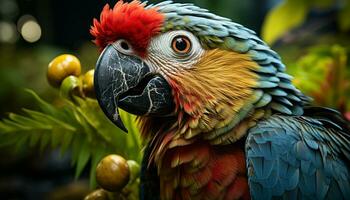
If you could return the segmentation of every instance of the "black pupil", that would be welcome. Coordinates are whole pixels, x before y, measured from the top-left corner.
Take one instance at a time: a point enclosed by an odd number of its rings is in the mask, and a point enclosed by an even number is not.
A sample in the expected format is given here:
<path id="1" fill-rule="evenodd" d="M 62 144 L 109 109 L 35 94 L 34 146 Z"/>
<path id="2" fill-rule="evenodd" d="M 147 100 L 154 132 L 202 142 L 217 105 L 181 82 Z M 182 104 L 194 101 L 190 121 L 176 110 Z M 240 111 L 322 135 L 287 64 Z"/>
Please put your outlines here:
<path id="1" fill-rule="evenodd" d="M 182 38 L 176 38 L 176 39 L 175 43 L 176 42 L 175 46 L 178 51 L 185 51 L 187 48 L 187 42 Z"/>
<path id="2" fill-rule="evenodd" d="M 120 42 L 122 43 L 120 44 L 123 49 L 125 50 L 129 50 L 129 45 L 127 43 L 123 41 L 124 42 Z"/>

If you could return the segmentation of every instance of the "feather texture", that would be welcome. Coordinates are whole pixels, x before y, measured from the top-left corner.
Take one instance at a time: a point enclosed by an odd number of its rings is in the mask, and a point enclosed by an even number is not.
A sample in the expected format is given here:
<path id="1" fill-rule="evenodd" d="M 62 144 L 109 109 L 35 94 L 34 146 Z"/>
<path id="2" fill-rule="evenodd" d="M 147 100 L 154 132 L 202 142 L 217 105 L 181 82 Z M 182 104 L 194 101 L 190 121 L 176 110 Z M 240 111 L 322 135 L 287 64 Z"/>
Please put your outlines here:
<path id="1" fill-rule="evenodd" d="M 195 143 L 185 146 L 172 148 L 165 153 L 161 167 L 158 171 L 160 179 L 160 193 L 161 199 L 177 199 L 173 197 L 178 197 L 179 199 L 249 199 L 248 185 L 245 173 L 245 164 L 243 150 L 232 146 L 224 148 L 217 148 L 204 141 L 197 140 Z"/>
<path id="2" fill-rule="evenodd" d="M 253 199 L 261 199 L 261 195 L 265 195 L 263 199 L 281 198 L 306 199 L 310 198 L 325 199 L 333 199 L 339 195 L 339 199 L 350 199 L 350 172 L 348 164 L 350 160 L 346 155 L 350 148 L 350 141 L 349 128 L 347 133 L 332 124 L 337 123 L 332 116 L 332 112 L 329 112 L 327 117 L 325 110 L 319 109 L 318 119 L 311 118 L 306 116 L 288 116 L 274 115 L 267 119 L 258 123 L 256 127 L 252 128 L 249 132 L 246 145 L 247 164 L 251 194 Z M 306 109 L 308 114 L 318 109 L 313 108 L 310 110 Z M 322 121 L 333 121 L 328 125 L 324 125 Z M 272 192 L 266 193 L 266 190 Z"/>
<path id="3" fill-rule="evenodd" d="M 174 30 L 185 29 L 190 31 L 198 37 L 204 47 L 210 49 L 214 49 L 218 48 L 248 55 L 252 61 L 256 62 L 259 67 L 253 69 L 260 77 L 259 84 L 255 87 L 261 89 L 272 98 L 267 103 L 265 98 L 262 103 L 258 102 L 258 106 L 263 105 L 277 112 L 289 115 L 302 115 L 302 106 L 307 104 L 311 100 L 304 95 L 292 85 L 291 81 L 292 77 L 285 73 L 285 66 L 281 61 L 279 55 L 268 47 L 261 39 L 256 36 L 255 32 L 239 24 L 233 22 L 229 19 L 218 16 L 209 12 L 205 9 L 200 8 L 190 4 L 173 3 L 172 1 L 166 1 L 159 4 L 146 6 L 149 8 L 157 8 L 165 17 L 165 24 L 162 29 L 163 32 Z M 285 98 L 281 99 L 281 94 L 289 94 Z"/>
<path id="4" fill-rule="evenodd" d="M 335 112 L 327 109 L 311 108 L 304 109 L 311 99 L 302 94 L 291 82 L 292 77 L 285 73 L 285 67 L 277 53 L 272 50 L 251 30 L 226 18 L 218 16 L 191 4 L 184 4 L 167 1 L 147 6 L 136 1 L 129 4 L 118 2 L 113 10 L 106 6 L 101 14 L 100 21 L 95 20 L 91 32 L 95 37 L 97 45 L 103 47 L 121 38 L 128 40 L 142 59 L 146 56 L 148 43 L 155 35 L 174 30 L 184 30 L 192 32 L 198 39 L 205 52 L 191 67 L 163 73 L 172 89 L 175 105 L 174 115 L 165 117 L 140 117 L 141 130 L 144 141 L 147 145 L 143 163 L 141 181 L 141 199 L 250 199 L 271 199 L 275 198 L 294 199 L 349 199 L 350 195 L 349 171 L 350 149 L 349 125 Z"/>
<path id="5" fill-rule="evenodd" d="M 124 39 L 131 43 L 133 47 L 142 57 L 145 56 L 147 48 L 151 38 L 160 33 L 160 29 L 164 21 L 164 16 L 158 12 L 156 8 L 149 9 L 145 9 L 143 4 L 138 1 L 134 1 L 130 3 L 124 3 L 120 1 L 115 4 L 114 9 L 110 9 L 108 3 L 103 9 L 100 16 L 100 20 L 94 19 L 90 32 L 95 39 L 94 40 L 95 44 L 102 50 L 108 45 L 119 39 Z"/>

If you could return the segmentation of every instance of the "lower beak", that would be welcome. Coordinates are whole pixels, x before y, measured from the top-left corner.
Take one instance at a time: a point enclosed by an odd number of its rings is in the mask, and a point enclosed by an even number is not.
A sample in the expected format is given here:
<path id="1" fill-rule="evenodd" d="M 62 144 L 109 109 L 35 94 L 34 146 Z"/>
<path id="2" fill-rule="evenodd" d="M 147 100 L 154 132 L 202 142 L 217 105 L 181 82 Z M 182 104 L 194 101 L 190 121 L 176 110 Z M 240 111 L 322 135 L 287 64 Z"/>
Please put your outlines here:
<path id="1" fill-rule="evenodd" d="M 147 64 L 137 57 L 123 54 L 119 52 L 111 45 L 108 45 L 100 56 L 95 70 L 94 81 L 96 97 L 102 109 L 108 118 L 120 128 L 126 132 L 128 132 L 119 116 L 118 107 L 130 113 L 141 116 L 165 116 L 171 114 L 174 109 L 174 103 L 172 99 L 171 90 L 169 85 L 165 79 L 161 76 L 156 74 L 152 74 Z"/>

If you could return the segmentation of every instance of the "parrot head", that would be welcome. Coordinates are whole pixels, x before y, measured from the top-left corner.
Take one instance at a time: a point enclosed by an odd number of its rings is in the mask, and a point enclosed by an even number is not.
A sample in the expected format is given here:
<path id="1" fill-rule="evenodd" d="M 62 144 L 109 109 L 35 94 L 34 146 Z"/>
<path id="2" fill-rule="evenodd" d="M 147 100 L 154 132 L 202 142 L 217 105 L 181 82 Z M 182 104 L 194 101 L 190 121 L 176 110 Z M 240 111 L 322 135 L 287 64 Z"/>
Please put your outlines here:
<path id="1" fill-rule="evenodd" d="M 272 50 L 251 30 L 226 18 L 215 15 L 206 10 L 190 4 L 183 4 L 167 1 L 154 5 L 147 5 L 138 1 L 127 3 L 120 1 L 111 9 L 107 4 L 103 10 L 99 20 L 95 19 L 90 31 L 96 44 L 102 51 L 96 67 L 94 81 L 97 99 L 106 116 L 119 127 L 126 131 L 118 113 L 118 108 L 139 116 L 143 135 L 150 138 L 162 132 L 171 130 L 176 135 L 181 135 L 188 141 L 195 137 L 202 137 L 214 143 L 233 142 L 242 137 L 245 129 L 253 126 L 255 121 L 271 113 L 281 113 L 289 115 L 301 115 L 303 111 L 303 106 L 308 100 L 303 94 L 292 85 L 290 76 L 285 73 L 285 67 L 276 53 Z M 225 134 L 238 126 L 246 127 L 232 134 Z"/>

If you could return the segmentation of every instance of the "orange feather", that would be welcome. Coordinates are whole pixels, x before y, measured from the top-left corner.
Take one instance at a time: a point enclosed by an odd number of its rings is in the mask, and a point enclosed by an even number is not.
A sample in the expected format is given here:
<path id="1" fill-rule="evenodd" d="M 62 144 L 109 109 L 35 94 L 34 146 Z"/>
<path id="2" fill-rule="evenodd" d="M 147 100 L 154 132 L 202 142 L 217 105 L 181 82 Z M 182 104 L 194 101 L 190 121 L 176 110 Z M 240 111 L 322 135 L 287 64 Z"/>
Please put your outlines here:
<path id="1" fill-rule="evenodd" d="M 253 71 L 259 66 L 250 59 L 248 55 L 216 49 L 207 51 L 200 61 L 190 69 L 184 69 L 176 75 L 172 74 L 167 75 L 168 82 L 171 87 L 176 107 L 175 116 L 166 119 L 145 117 L 140 117 L 141 131 L 144 139 L 152 142 L 154 149 L 151 154 L 150 162 L 154 162 L 158 167 L 161 191 L 161 199 L 232 199 L 249 198 L 249 190 L 247 182 L 245 160 L 243 147 L 236 144 L 222 145 L 213 145 L 208 136 L 215 130 L 226 126 L 235 118 L 238 113 L 253 96 L 253 88 L 257 85 L 258 77 Z M 244 136 L 244 131 L 251 119 L 249 114 L 246 119 L 238 123 L 230 132 L 229 138 L 239 139 Z"/>

